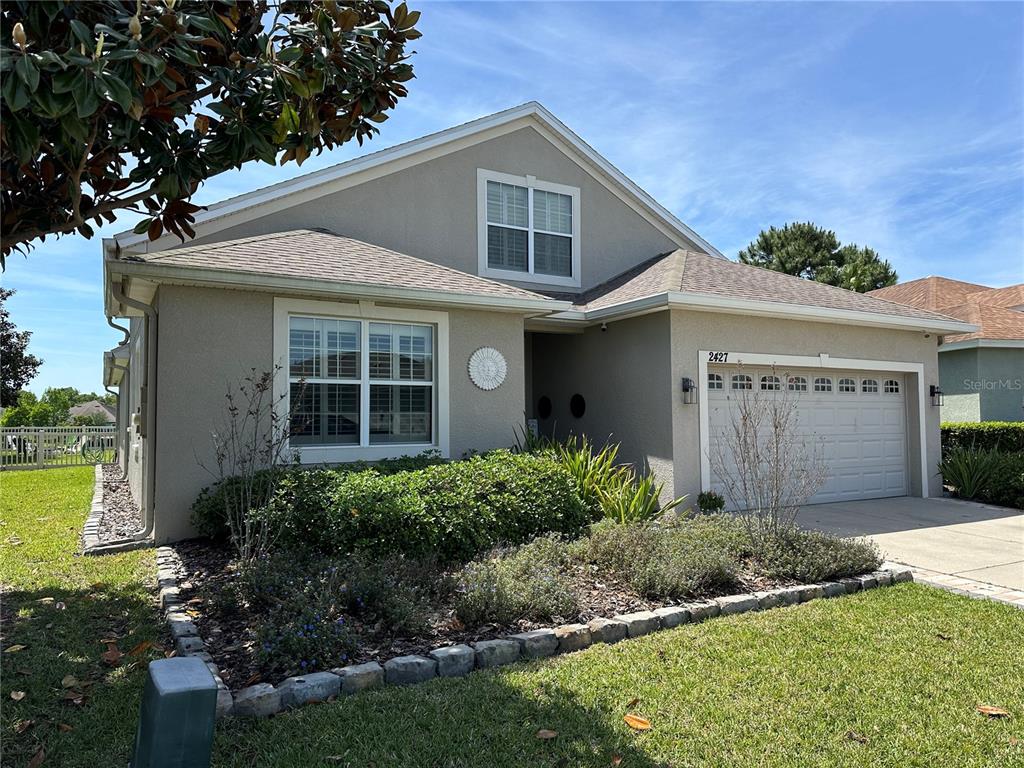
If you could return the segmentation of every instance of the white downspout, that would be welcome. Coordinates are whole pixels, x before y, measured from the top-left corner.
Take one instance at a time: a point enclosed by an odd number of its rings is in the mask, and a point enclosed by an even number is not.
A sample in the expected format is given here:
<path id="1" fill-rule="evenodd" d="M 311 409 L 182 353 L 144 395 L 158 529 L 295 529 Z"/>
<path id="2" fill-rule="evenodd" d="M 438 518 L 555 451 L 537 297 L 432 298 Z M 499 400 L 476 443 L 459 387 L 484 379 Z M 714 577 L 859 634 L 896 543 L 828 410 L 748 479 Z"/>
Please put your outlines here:
<path id="1" fill-rule="evenodd" d="M 143 530 L 131 536 L 129 540 L 142 540 L 152 538 L 155 522 L 154 516 L 156 463 L 156 371 L 157 349 L 157 312 L 153 306 L 131 298 L 126 295 L 120 282 L 111 280 L 111 289 L 114 299 L 123 305 L 137 309 L 144 313 L 146 320 L 146 336 L 144 350 L 145 359 L 144 376 L 142 383 L 146 447 L 146 477 L 144 498 L 142 504 Z"/>

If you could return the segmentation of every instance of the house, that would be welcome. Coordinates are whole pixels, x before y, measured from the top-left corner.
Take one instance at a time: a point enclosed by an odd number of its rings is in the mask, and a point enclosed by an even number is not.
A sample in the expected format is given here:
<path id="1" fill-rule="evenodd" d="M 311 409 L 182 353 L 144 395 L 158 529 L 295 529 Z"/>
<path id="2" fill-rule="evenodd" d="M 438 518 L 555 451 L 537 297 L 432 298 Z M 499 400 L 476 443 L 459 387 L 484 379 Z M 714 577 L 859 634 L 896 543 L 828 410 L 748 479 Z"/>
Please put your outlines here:
<path id="1" fill-rule="evenodd" d="M 86 420 L 91 424 L 114 425 L 117 420 L 115 409 L 109 405 L 98 400 L 92 400 L 70 407 L 69 412 L 69 418 L 74 424 L 81 420 Z"/>
<path id="2" fill-rule="evenodd" d="M 252 370 L 277 370 L 274 387 L 286 414 L 298 414 L 291 439 L 303 463 L 340 462 L 438 450 L 448 457 L 509 445 L 525 417 L 545 434 L 582 434 L 621 442 L 620 456 L 655 473 L 676 496 L 718 486 L 708 459 L 743 390 L 785 388 L 798 400 L 803 428 L 825 444 L 829 480 L 814 501 L 939 493 L 939 417 L 927 394 L 938 383 L 937 343 L 944 334 L 973 332 L 976 326 L 938 313 L 734 263 L 620 172 L 542 106 L 530 103 L 213 205 L 196 216 L 196 238 L 184 245 L 168 235 L 152 242 L 130 231 L 104 241 L 105 310 L 109 318 L 127 318 L 125 343 L 105 355 L 106 384 L 119 387 L 125 471 L 143 508 L 148 531 L 160 542 L 190 535 L 189 506 L 211 477 L 199 464 L 211 464 L 210 432 L 224 421 L 226 386 Z"/>
<path id="3" fill-rule="evenodd" d="M 997 288 L 935 276 L 931 276 L 874 291 L 870 295 L 883 299 L 937 312 L 961 319 L 976 326 L 976 331 L 943 336 L 939 347 L 939 381 L 944 401 L 940 411 L 943 421 L 1024 421 L 1024 283 Z"/>

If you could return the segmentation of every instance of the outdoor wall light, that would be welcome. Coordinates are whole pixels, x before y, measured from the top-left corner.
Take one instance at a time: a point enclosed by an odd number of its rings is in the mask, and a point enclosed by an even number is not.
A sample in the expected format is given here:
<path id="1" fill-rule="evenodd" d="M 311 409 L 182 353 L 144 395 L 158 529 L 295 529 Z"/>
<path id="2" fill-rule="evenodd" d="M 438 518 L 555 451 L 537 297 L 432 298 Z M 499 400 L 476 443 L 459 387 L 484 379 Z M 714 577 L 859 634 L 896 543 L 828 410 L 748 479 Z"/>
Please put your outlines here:
<path id="1" fill-rule="evenodd" d="M 685 377 L 681 381 L 681 388 L 684 404 L 695 404 L 697 395 L 695 383 L 692 379 Z"/>
<path id="2" fill-rule="evenodd" d="M 942 406 L 944 403 L 943 391 L 936 385 L 930 385 L 930 392 L 931 402 L 933 406 L 938 407 Z"/>

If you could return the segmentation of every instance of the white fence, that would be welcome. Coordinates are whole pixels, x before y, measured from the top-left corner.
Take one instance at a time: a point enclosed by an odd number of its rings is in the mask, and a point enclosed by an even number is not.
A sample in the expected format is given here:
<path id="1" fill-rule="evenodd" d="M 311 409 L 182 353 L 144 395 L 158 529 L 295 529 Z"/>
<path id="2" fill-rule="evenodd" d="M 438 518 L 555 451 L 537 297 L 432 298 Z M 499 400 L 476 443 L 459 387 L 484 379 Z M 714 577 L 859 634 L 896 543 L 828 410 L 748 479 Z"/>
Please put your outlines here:
<path id="1" fill-rule="evenodd" d="M 39 469 L 91 465 L 113 461 L 115 452 L 116 438 L 116 427 L 79 426 L 73 427 L 0 427 L 0 470 L 25 469 Z"/>

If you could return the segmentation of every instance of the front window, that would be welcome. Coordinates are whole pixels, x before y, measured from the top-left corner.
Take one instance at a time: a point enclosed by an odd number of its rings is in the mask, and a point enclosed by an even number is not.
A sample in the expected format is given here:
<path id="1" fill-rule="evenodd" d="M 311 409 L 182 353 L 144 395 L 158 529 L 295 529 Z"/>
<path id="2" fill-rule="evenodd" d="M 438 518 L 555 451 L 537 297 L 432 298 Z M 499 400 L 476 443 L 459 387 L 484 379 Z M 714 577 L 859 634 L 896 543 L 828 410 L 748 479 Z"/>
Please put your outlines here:
<path id="1" fill-rule="evenodd" d="M 814 392 L 832 392 L 832 382 L 831 378 L 825 377 L 818 377 L 814 379 Z"/>
<path id="2" fill-rule="evenodd" d="M 808 387 L 807 380 L 804 376 L 791 376 L 788 380 L 788 387 L 789 391 L 806 392 Z"/>
<path id="3" fill-rule="evenodd" d="M 857 390 L 856 380 L 849 378 L 840 378 L 838 384 L 838 391 L 841 393 L 855 393 Z"/>
<path id="4" fill-rule="evenodd" d="M 900 391 L 900 384 L 898 380 L 889 379 L 891 380 L 885 380 L 883 389 L 884 393 L 891 394 L 898 394 Z"/>
<path id="5" fill-rule="evenodd" d="M 761 376 L 760 383 L 761 390 L 770 391 L 777 391 L 781 390 L 781 385 L 779 377 L 772 375 L 765 376 Z"/>
<path id="6" fill-rule="evenodd" d="M 711 390 L 723 390 L 723 379 L 721 375 L 716 373 L 708 373 L 708 388 Z"/>
<path id="7" fill-rule="evenodd" d="M 532 176 L 520 177 L 488 171 L 479 171 L 482 201 L 481 242 L 481 275 L 508 279 L 578 286 L 580 282 L 579 269 L 579 189 L 535 180 Z"/>
<path id="8" fill-rule="evenodd" d="M 435 332 L 432 325 L 293 316 L 289 320 L 288 370 L 291 418 L 291 440 L 297 445 L 341 445 L 432 444 L 434 437 Z"/>

